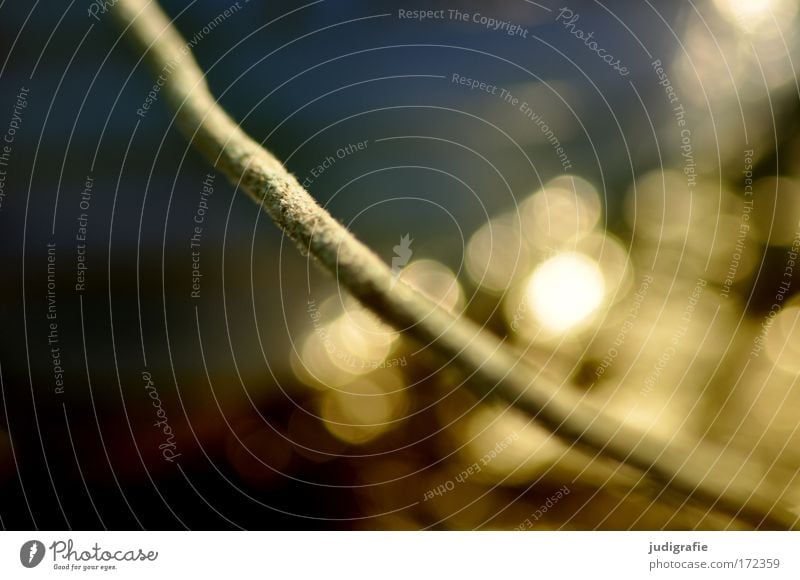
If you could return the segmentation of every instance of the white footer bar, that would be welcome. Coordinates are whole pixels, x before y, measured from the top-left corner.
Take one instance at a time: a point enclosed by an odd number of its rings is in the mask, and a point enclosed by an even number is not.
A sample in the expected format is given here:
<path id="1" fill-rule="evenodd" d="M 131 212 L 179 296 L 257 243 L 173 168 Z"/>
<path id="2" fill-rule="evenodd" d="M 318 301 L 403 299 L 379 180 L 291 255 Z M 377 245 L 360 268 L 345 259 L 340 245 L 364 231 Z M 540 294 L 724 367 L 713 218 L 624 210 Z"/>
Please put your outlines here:
<path id="1" fill-rule="evenodd" d="M 590 577 L 626 579 L 657 578 L 800 578 L 800 534 L 778 532 L 325 532 L 5 532 L 0 533 L 0 578 L 165 578 L 189 574 L 237 580 L 247 578 L 321 578 L 328 580 L 447 578 L 464 579 Z"/>

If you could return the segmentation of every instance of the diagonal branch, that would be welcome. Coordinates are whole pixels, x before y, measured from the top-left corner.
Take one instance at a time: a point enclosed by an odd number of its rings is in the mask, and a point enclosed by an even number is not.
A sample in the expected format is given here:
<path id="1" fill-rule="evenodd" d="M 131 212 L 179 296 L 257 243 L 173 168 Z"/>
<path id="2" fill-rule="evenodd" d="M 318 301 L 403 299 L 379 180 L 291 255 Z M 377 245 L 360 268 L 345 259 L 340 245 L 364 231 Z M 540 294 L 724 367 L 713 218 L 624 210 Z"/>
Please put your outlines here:
<path id="1" fill-rule="evenodd" d="M 799 528 L 797 515 L 776 496 L 760 490 L 763 472 L 751 464 L 741 465 L 704 444 L 691 448 L 662 440 L 599 411 L 572 388 L 551 383 L 521 361 L 514 351 L 464 317 L 453 317 L 405 284 L 393 284 L 393 276 L 388 266 L 321 207 L 273 155 L 248 136 L 217 103 L 187 45 L 155 0 L 117 0 L 112 12 L 157 75 L 170 71 L 163 79 L 162 93 L 174 111 L 178 124 L 200 153 L 229 179 L 243 189 L 297 245 L 301 252 L 314 256 L 356 298 L 388 322 L 424 344 L 429 343 L 440 355 L 456 362 L 469 377 L 466 386 L 483 397 L 488 391 L 532 415 L 543 425 L 563 439 L 638 468 L 661 487 L 745 520 L 753 525 L 782 529 Z"/>

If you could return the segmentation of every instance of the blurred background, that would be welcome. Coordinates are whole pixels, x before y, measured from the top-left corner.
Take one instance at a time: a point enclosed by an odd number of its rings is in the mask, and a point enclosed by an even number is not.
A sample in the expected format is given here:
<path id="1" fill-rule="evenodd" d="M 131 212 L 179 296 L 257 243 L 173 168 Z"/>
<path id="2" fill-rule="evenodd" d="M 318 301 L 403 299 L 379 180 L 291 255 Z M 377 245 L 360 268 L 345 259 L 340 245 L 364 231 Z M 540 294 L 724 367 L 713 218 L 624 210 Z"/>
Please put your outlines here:
<path id="1" fill-rule="evenodd" d="M 163 1 L 224 108 L 291 170 L 312 194 L 407 281 L 458 315 L 469 317 L 508 341 L 562 387 L 581 389 L 601 409 L 664 438 L 719 445 L 732 457 L 763 466 L 763 484 L 791 501 L 797 496 L 800 350 L 800 263 L 800 176 L 797 3 L 790 0 L 675 2 L 430 2 L 414 5 L 393 2 Z M 507 404 L 469 394 L 465 377 L 355 304 L 332 279 L 299 254 L 251 201 L 187 147 L 152 75 L 116 27 L 107 2 L 0 2 L 0 313 L 0 523 L 5 528 L 220 529 L 573 529 L 738 528 L 744 525 L 702 507 L 656 495 L 635 471 L 567 446 Z"/>

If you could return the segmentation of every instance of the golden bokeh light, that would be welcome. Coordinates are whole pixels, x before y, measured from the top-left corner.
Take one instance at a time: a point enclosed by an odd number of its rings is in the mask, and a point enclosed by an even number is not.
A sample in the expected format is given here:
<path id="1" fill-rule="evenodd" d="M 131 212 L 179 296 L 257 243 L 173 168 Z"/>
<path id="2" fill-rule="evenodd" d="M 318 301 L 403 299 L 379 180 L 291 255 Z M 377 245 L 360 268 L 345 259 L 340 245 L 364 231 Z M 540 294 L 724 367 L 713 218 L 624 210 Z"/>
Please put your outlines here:
<path id="1" fill-rule="evenodd" d="M 531 252 L 521 233 L 521 223 L 511 214 L 490 220 L 474 233 L 467 246 L 465 263 L 467 272 L 471 279 L 484 290 L 494 293 L 501 293 L 520 277 L 525 275 L 530 271 Z"/>
<path id="2" fill-rule="evenodd" d="M 329 328 L 330 347 L 326 349 L 333 363 L 344 370 L 353 374 L 365 374 L 379 367 L 389 354 L 393 344 L 397 339 L 397 332 L 359 305 L 355 308 L 349 309 L 332 323 Z"/>
<path id="3" fill-rule="evenodd" d="M 669 69 L 681 98 L 695 107 L 694 113 L 703 120 L 701 125 L 693 127 L 692 136 L 696 146 L 700 145 L 703 150 L 720 149 L 724 155 L 741 155 L 737 123 L 720 123 L 704 114 L 710 102 L 714 108 L 713 116 L 718 119 L 727 114 L 741 115 L 743 107 L 766 98 L 767 92 L 792 82 L 795 77 L 795 67 L 791 55 L 797 55 L 799 37 L 796 24 L 798 5 L 795 0 L 713 0 L 710 11 L 698 7 L 699 14 L 688 16 L 683 33 L 684 50 L 678 54 Z M 751 114 L 755 123 L 748 123 L 749 145 L 769 139 L 770 114 L 765 108 L 755 107 L 745 111 L 749 118 Z M 708 160 L 703 169 L 715 169 L 714 160 Z"/>
<path id="4" fill-rule="evenodd" d="M 578 327 L 593 315 L 603 303 L 606 291 L 604 278 L 598 263 L 584 254 L 576 252 L 563 252 L 551 258 L 538 266 L 528 281 L 526 297 L 531 312 L 546 330 L 555 333 L 563 333 Z"/>
<path id="5" fill-rule="evenodd" d="M 672 116 L 658 137 L 667 161 L 673 153 L 677 159 L 639 174 L 625 192 L 610 189 L 609 199 L 620 201 L 608 210 L 610 223 L 605 223 L 605 193 L 583 178 L 567 174 L 548 181 L 513 207 L 507 206 L 471 234 L 464 252 L 464 272 L 479 299 L 470 304 L 469 317 L 506 335 L 538 373 L 563 388 L 579 388 L 591 405 L 619 422 L 662 439 L 691 444 L 699 438 L 730 444 L 741 452 L 783 454 L 782 442 L 797 440 L 790 408 L 797 398 L 793 382 L 800 373 L 800 305 L 789 297 L 764 330 L 762 304 L 749 301 L 762 273 L 771 274 L 776 265 L 763 260 L 768 251 L 784 260 L 800 229 L 800 184 L 796 170 L 752 182 L 754 173 L 762 177 L 772 119 L 766 110 L 754 111 L 753 104 L 767 92 L 795 78 L 780 53 L 793 52 L 799 34 L 788 28 L 798 9 L 783 0 L 711 0 L 685 19 L 685 50 L 663 63 L 677 99 L 670 107 L 691 122 L 689 136 L 674 128 Z M 518 486 L 566 481 L 604 489 L 634 490 L 641 479 L 637 471 L 570 447 L 511 405 L 486 404 L 460 387 L 461 375 L 449 368 L 428 385 L 436 393 L 434 463 L 411 454 L 374 465 L 368 476 L 362 471 L 363 497 L 375 506 L 401 499 L 414 504 L 431 489 L 448 484 L 435 501 L 421 501 L 420 520 L 464 528 L 486 519 L 487 508 Z M 325 379 L 321 391 L 311 395 L 321 419 L 317 427 L 345 454 L 350 445 L 395 444 L 391 431 L 398 425 L 417 425 L 404 417 L 423 396 L 406 388 L 413 379 L 383 365 L 399 350 L 397 334 L 357 306 L 345 303 L 308 337 L 299 361 Z M 423 258 L 410 263 L 398 276 L 441 306 L 461 316 L 465 300 L 457 272 L 440 262 Z M 741 141 L 741 126 L 721 121 L 745 114 L 749 120 L 745 150 Z M 398 482 L 386 487 L 374 483 L 413 475 L 416 468 L 423 474 L 413 486 Z M 741 432 L 742 426 L 765 434 L 758 445 Z M 790 471 L 800 464 L 787 452 L 778 462 Z M 706 24 L 700 16 L 719 11 L 725 17 Z M 760 356 L 750 353 L 761 338 L 764 346 Z"/>
<path id="6" fill-rule="evenodd" d="M 766 334 L 765 350 L 770 360 L 779 368 L 789 373 L 800 374 L 800 306 L 793 305 L 780 312 L 773 320 Z"/>
<path id="7" fill-rule="evenodd" d="M 552 466 L 564 453 L 565 447 L 561 441 L 517 411 L 497 406 L 482 406 L 470 418 L 460 436 L 469 443 L 461 451 L 467 463 L 476 462 L 481 467 L 474 480 L 493 483 L 502 481 L 506 486 L 526 481 Z"/>
<path id="8" fill-rule="evenodd" d="M 553 249 L 567 242 L 578 239 L 590 233 L 598 224 L 602 213 L 600 199 L 596 190 L 587 180 L 574 176 L 562 176 L 548 182 L 543 189 L 535 193 L 521 205 L 521 214 L 525 234 L 535 248 L 544 249 Z"/>
<path id="9" fill-rule="evenodd" d="M 293 354 L 290 362 L 296 376 L 305 384 L 317 388 L 339 387 L 352 381 L 355 376 L 364 375 L 385 366 L 385 362 L 398 338 L 398 333 L 353 299 L 347 298 L 342 306 L 332 306 L 333 299 L 326 300 L 314 318 L 313 330 L 303 341 L 299 355 Z M 334 316 L 329 322 L 324 321 L 326 316 Z"/>
<path id="10" fill-rule="evenodd" d="M 712 0 L 719 12 L 724 18 L 744 32 L 754 34 L 775 23 L 783 27 L 793 19 L 797 13 L 798 5 L 794 0 Z"/>
<path id="11" fill-rule="evenodd" d="M 293 354 L 290 360 L 292 368 L 296 376 L 305 384 L 314 388 L 323 389 L 340 386 L 352 381 L 354 373 L 342 365 L 336 364 L 328 350 L 332 345 L 325 340 L 325 335 L 319 332 L 309 334 L 303 341 L 299 354 Z"/>
<path id="12" fill-rule="evenodd" d="M 701 182 L 690 189 L 686 176 L 679 172 L 670 170 L 662 171 L 657 170 L 649 173 L 636 180 L 627 197 L 625 211 L 626 222 L 633 228 L 638 241 L 656 241 L 661 245 L 672 243 L 683 245 L 686 238 L 693 231 L 708 232 L 707 220 L 714 220 L 721 209 L 720 205 L 729 203 L 727 196 L 717 188 L 707 187 Z"/>
<path id="13" fill-rule="evenodd" d="M 625 297 L 632 285 L 633 277 L 633 266 L 629 258 L 629 253 L 620 240 L 611 234 L 597 232 L 591 234 L 580 240 L 575 245 L 574 250 L 590 258 L 595 261 L 602 274 L 605 298 L 611 302 L 615 302 Z"/>
<path id="14" fill-rule="evenodd" d="M 319 412 L 326 428 L 333 436 L 349 444 L 365 444 L 396 426 L 408 409 L 408 395 L 402 387 L 402 379 L 390 371 L 383 371 L 373 377 L 360 378 L 348 385 L 346 390 L 330 390 L 322 395 L 319 404 Z"/>
<path id="15" fill-rule="evenodd" d="M 426 296 L 440 307 L 450 311 L 456 311 L 464 304 L 464 297 L 462 289 L 453 272 L 449 268 L 437 261 L 428 259 L 420 259 L 412 262 L 400 272 L 399 278 Z"/>

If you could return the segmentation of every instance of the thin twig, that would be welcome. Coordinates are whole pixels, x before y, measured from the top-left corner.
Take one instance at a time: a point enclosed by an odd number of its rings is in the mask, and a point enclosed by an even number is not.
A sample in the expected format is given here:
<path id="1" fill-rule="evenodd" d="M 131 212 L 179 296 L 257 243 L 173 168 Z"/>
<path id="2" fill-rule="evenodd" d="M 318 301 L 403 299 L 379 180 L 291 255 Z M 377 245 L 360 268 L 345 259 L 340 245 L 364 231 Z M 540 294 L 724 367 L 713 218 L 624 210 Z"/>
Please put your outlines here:
<path id="1" fill-rule="evenodd" d="M 798 516 L 780 499 L 760 490 L 763 473 L 754 466 L 733 462 L 704 443 L 691 448 L 669 441 L 664 441 L 599 411 L 571 387 L 553 384 L 521 361 L 514 351 L 464 317 L 454 317 L 403 283 L 395 284 L 388 266 L 321 207 L 273 155 L 249 137 L 233 119 L 220 107 L 206 85 L 205 76 L 189 51 L 188 45 L 155 0 L 117 0 L 112 12 L 157 75 L 171 71 L 164 79 L 161 93 L 175 112 L 177 122 L 196 148 L 235 184 L 245 190 L 300 249 L 318 260 L 354 296 L 383 319 L 424 344 L 428 343 L 447 360 L 455 361 L 468 376 L 466 386 L 483 397 L 488 391 L 534 416 L 542 425 L 569 442 L 641 469 L 652 480 L 668 490 L 735 516 L 756 526 L 784 529 L 798 527 Z"/>

